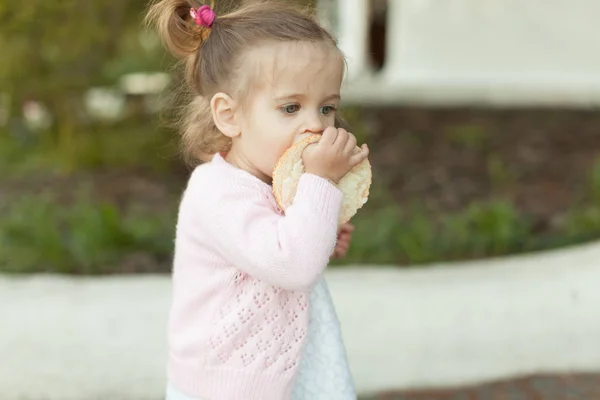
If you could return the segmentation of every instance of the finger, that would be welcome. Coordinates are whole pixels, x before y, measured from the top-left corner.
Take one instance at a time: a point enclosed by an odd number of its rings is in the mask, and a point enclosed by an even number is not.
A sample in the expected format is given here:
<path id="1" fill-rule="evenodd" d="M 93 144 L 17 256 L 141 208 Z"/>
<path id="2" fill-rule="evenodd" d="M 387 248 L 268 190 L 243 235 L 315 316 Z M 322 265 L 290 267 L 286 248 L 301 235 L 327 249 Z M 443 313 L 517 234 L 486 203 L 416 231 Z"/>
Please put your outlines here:
<path id="1" fill-rule="evenodd" d="M 307 155 L 316 150 L 316 147 L 314 143 L 307 146 L 302 153 L 302 156 Z"/>
<path id="2" fill-rule="evenodd" d="M 339 228 L 337 229 L 341 232 L 353 232 L 355 228 L 351 223 L 347 222 L 342 224 L 341 224 Z"/>
<path id="3" fill-rule="evenodd" d="M 314 157 L 313 154 L 314 153 L 316 152 L 318 148 L 316 143 L 314 144 L 312 144 L 306 147 L 302 153 L 301 158 L 302 156 L 302 160 L 306 165 L 306 162 L 307 158 Z"/>
<path id="4" fill-rule="evenodd" d="M 349 245 L 349 240 L 344 239 L 346 238 L 341 238 L 341 239 L 337 241 L 336 246 L 337 247 L 339 248 L 346 247 Z"/>
<path id="5" fill-rule="evenodd" d="M 351 166 L 355 166 L 359 164 L 367 158 L 369 154 L 369 150 L 367 145 L 363 144 L 362 148 L 361 146 L 361 151 L 357 153 L 350 157 L 349 161 Z"/>
<path id="6" fill-rule="evenodd" d="M 321 138 L 319 143 L 322 143 L 326 145 L 330 145 L 335 143 L 338 135 L 338 131 L 339 130 L 334 127 L 329 127 L 324 130 L 324 131 Z"/>
<path id="7" fill-rule="evenodd" d="M 357 146 L 357 142 L 356 138 L 353 134 L 349 134 L 349 137 L 344 149 L 344 153 L 350 155 L 354 154 L 355 151 Z"/>
<path id="8" fill-rule="evenodd" d="M 337 137 L 334 143 L 342 149 L 344 149 L 347 142 L 349 138 L 349 133 L 344 129 L 343 128 L 339 128 Z"/>
<path id="9" fill-rule="evenodd" d="M 338 238 L 342 237 L 346 237 L 351 236 L 352 232 L 353 231 L 345 228 L 341 228 L 339 232 L 338 233 Z"/>
<path id="10" fill-rule="evenodd" d="M 349 241 L 341 240 L 336 244 L 336 248 L 342 248 L 340 249 L 346 248 L 346 249 L 348 248 L 350 243 Z"/>
<path id="11" fill-rule="evenodd" d="M 347 223 L 342 223 L 338 228 L 338 234 L 346 232 L 351 232 L 355 229 L 354 228 L 351 224 Z"/>
<path id="12" fill-rule="evenodd" d="M 343 233 L 339 236 L 339 240 L 345 242 L 349 242 L 351 238 L 351 234 L 349 233 Z"/>

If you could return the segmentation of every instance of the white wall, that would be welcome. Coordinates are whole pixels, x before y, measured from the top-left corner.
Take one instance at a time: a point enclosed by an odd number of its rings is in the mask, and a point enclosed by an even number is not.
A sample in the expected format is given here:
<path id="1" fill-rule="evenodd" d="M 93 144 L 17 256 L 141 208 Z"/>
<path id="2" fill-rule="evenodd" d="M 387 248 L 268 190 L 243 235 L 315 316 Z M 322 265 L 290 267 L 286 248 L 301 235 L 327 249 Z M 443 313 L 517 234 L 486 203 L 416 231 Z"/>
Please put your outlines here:
<path id="1" fill-rule="evenodd" d="M 329 269 L 327 277 L 340 321 L 357 390 L 364 394 L 394 389 L 462 385 L 532 373 L 600 371 L 600 290 L 600 247 L 598 243 L 516 257 L 413 269 L 368 267 Z M 164 390 L 167 347 L 166 328 L 171 291 L 169 276 L 64 277 L 38 275 L 13 277 L 0 275 L 0 395 L 0 399 L 37 399 L 58 400 L 111 399 L 136 400 L 159 399 Z"/>
<path id="2" fill-rule="evenodd" d="M 348 57 L 350 66 L 347 96 L 350 101 L 447 103 L 535 104 L 585 105 L 600 102 L 600 36 L 597 32 L 597 22 L 600 18 L 600 1 L 590 0 L 388 0 L 388 60 L 384 70 L 378 74 L 369 74 L 363 50 L 367 35 L 365 19 L 370 15 L 363 10 L 370 0 L 337 0 L 335 31 L 341 47 Z"/>

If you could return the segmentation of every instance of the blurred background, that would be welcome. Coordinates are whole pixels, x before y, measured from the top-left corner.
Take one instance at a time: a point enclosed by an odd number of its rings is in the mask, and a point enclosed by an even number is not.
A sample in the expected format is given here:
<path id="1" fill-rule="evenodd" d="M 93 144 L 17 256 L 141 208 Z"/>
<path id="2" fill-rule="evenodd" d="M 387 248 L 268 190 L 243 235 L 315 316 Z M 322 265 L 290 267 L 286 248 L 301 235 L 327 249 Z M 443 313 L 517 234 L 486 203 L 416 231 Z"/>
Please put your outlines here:
<path id="1" fill-rule="evenodd" d="M 599 40 L 595 30 L 600 7 L 594 0 L 529 1 L 505 0 L 326 0 L 304 2 L 337 37 L 349 61 L 342 114 L 360 140 L 370 144 L 374 178 L 370 200 L 353 221 L 357 229 L 347 258 L 334 262 L 334 269 L 362 266 L 420 270 L 441 263 L 495 259 L 592 243 L 600 237 L 600 71 Z M 177 133 L 168 126 L 170 91 L 175 83 L 174 61 L 163 50 L 155 35 L 141 27 L 146 0 L 64 0 L 19 2 L 0 0 L 0 272 L 12 278 L 42 272 L 72 276 L 108 276 L 170 272 L 177 204 L 190 171 L 179 158 Z M 237 2 L 216 2 L 225 7 Z"/>
<path id="2" fill-rule="evenodd" d="M 548 249 L 588 241 L 600 236 L 600 115 L 594 106 L 599 100 L 598 58 L 593 50 L 597 40 L 580 24 L 594 15 L 582 7 L 559 24 L 554 11 L 544 14 L 530 4 L 513 17 L 513 2 L 444 1 L 434 6 L 425 1 L 398 2 L 398 11 L 385 1 L 348 2 L 339 13 L 334 1 L 322 1 L 319 15 L 338 36 L 350 63 L 343 114 L 359 138 L 370 145 L 375 176 L 372 198 L 354 221 L 358 228 L 346 263 L 391 264 L 407 267 L 438 261 L 472 259 Z M 60 1 L 35 3 L 26 9 L 13 2 L 0 2 L 0 41 L 3 59 L 0 68 L 0 272 L 114 273 L 169 272 L 176 204 L 189 170 L 179 159 L 176 134 L 165 122 L 174 65 L 151 32 L 140 27 L 145 1 Z"/>

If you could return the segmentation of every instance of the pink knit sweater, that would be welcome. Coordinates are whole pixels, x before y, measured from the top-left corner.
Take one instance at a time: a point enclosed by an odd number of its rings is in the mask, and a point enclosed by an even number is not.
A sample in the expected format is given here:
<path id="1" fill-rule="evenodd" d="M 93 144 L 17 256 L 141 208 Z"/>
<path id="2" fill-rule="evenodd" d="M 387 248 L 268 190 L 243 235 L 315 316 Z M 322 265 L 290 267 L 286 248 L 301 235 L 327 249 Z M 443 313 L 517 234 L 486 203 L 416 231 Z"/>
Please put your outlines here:
<path id="1" fill-rule="evenodd" d="M 173 274 L 173 298 L 169 327 L 169 380 L 177 389 L 190 396 L 210 400 L 284 400 L 289 398 L 306 335 L 308 320 L 308 292 L 326 267 L 336 242 L 337 221 L 342 201 L 342 193 L 326 180 L 315 175 L 305 174 L 301 177 L 294 203 L 284 215 L 275 202 L 271 187 L 248 173 L 230 165 L 219 154 L 210 162 L 198 167 L 193 172 L 181 202 L 177 228 Z"/>

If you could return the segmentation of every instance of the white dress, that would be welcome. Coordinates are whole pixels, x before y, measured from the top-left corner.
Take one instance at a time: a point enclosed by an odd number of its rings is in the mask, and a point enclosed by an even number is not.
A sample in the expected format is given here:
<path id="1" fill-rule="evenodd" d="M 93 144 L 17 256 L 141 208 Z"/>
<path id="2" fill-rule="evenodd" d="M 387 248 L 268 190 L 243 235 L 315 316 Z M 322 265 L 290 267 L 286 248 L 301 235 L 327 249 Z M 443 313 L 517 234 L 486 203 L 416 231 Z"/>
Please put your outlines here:
<path id="1" fill-rule="evenodd" d="M 325 278 L 321 277 L 313 289 L 310 296 L 310 309 L 308 332 L 304 351 L 300 362 L 299 369 L 292 394 L 291 400 L 357 400 L 354 384 L 347 359 L 346 351 L 344 346 L 339 322 L 331 296 Z"/>
<path id="2" fill-rule="evenodd" d="M 311 292 L 309 303 L 309 323 L 305 347 L 290 400 L 357 400 L 354 384 L 348 363 L 347 357 L 335 308 L 324 277 L 321 277 L 316 284 Z M 200 400 L 202 399 L 191 398 L 179 392 L 174 388 L 169 386 L 166 400 Z"/>

